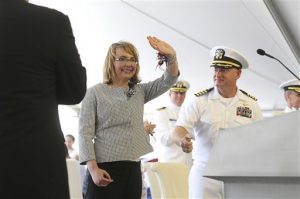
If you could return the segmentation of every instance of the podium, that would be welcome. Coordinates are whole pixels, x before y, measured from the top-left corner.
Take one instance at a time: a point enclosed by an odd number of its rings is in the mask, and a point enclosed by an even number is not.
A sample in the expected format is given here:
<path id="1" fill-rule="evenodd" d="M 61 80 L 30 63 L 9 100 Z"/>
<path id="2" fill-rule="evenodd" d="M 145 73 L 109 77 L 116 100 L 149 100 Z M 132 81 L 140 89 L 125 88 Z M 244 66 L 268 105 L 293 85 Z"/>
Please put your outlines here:
<path id="1" fill-rule="evenodd" d="M 212 149 L 204 174 L 205 177 L 216 179 L 224 182 L 224 191 L 225 199 L 300 199 L 300 111 L 296 111 L 242 126 L 220 130 L 220 135 L 216 140 Z"/>

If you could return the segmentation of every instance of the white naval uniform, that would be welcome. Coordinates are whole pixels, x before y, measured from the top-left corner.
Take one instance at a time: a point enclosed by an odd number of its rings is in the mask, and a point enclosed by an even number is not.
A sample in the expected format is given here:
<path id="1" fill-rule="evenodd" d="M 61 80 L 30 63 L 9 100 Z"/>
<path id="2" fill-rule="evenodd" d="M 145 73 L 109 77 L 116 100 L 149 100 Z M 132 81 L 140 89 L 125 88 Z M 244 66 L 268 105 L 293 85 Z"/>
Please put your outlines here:
<path id="1" fill-rule="evenodd" d="M 259 105 L 255 100 L 238 90 L 236 96 L 232 98 L 223 98 L 218 92 L 216 88 L 207 93 L 199 96 L 194 96 L 189 102 L 185 102 L 182 106 L 180 112 L 176 125 L 184 127 L 193 137 L 195 139 L 194 143 L 193 156 L 194 161 L 189 176 L 189 199 L 198 199 L 207 198 L 211 199 L 218 198 L 223 198 L 222 183 L 221 181 L 212 180 L 207 178 L 201 178 L 212 147 L 215 139 L 219 133 L 219 129 L 238 126 L 250 123 L 259 120 L 263 118 Z"/>
<path id="2" fill-rule="evenodd" d="M 180 107 L 179 107 L 171 103 L 169 106 L 158 109 L 155 115 L 155 122 L 156 126 L 155 130 L 155 134 L 156 141 L 154 145 L 154 150 L 158 157 L 158 162 L 178 162 L 185 163 L 190 169 L 192 162 L 192 155 L 182 151 L 182 148 L 172 141 L 171 137 L 174 130 L 175 126 L 178 116 Z"/>

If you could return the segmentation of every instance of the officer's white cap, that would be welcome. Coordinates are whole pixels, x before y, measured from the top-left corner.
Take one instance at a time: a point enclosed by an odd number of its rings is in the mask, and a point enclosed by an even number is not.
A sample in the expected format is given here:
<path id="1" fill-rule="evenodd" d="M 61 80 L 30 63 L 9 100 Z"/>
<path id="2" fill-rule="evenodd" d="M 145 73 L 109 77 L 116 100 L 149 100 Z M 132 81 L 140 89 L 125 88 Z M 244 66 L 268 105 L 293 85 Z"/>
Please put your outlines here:
<path id="1" fill-rule="evenodd" d="M 234 68 L 232 67 L 239 69 L 245 69 L 249 67 L 246 58 L 239 52 L 231 48 L 224 46 L 216 46 L 211 49 L 210 54 L 213 58 L 213 60 L 210 67 Z"/>
<path id="2" fill-rule="evenodd" d="M 289 80 L 284 82 L 278 87 L 285 90 L 290 90 L 295 91 L 299 93 L 300 93 L 300 81 L 297 79 L 291 79 Z"/>
<path id="3" fill-rule="evenodd" d="M 190 85 L 187 81 L 183 80 L 178 80 L 170 89 L 170 91 L 177 92 L 186 92 L 190 87 Z"/>

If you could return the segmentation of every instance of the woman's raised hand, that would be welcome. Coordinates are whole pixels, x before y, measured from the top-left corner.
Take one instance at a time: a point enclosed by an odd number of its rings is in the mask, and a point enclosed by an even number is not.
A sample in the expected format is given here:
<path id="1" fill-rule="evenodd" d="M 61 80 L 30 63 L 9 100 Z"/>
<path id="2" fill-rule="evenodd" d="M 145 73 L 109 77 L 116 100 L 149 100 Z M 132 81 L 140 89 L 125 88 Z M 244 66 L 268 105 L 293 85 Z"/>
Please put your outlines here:
<path id="1" fill-rule="evenodd" d="M 158 51 L 159 54 L 164 55 L 168 57 L 174 57 L 176 52 L 175 51 L 172 46 L 167 43 L 164 41 L 152 36 L 148 36 L 147 38 L 149 42 L 149 43 L 152 47 L 153 48 Z"/>

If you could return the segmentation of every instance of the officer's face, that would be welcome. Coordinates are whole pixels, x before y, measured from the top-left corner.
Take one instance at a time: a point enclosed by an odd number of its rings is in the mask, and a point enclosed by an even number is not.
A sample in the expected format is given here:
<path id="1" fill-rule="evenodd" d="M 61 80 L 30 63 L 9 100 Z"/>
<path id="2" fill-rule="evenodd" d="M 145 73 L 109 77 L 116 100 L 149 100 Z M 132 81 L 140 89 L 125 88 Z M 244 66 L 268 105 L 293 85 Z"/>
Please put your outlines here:
<path id="1" fill-rule="evenodd" d="M 178 92 L 170 91 L 169 95 L 172 103 L 179 107 L 181 106 L 184 101 L 186 94 L 186 92 Z"/>
<path id="2" fill-rule="evenodd" d="M 226 68 L 228 69 L 216 67 L 214 69 L 214 76 L 213 76 L 215 84 L 218 88 L 227 88 L 234 87 L 236 86 L 236 82 L 239 78 L 241 73 L 241 70 L 234 68 Z"/>
<path id="3" fill-rule="evenodd" d="M 300 108 L 300 93 L 299 93 L 292 91 L 293 92 L 289 92 L 289 94 L 287 96 L 287 102 L 289 107 L 294 108 L 299 110 Z"/>

